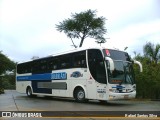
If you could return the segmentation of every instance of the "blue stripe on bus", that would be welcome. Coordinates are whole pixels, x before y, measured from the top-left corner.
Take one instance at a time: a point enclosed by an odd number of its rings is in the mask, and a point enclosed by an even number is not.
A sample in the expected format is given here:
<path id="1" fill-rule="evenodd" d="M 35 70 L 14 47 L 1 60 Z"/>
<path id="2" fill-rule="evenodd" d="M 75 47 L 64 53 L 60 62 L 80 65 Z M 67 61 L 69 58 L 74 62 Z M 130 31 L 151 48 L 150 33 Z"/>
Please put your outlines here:
<path id="1" fill-rule="evenodd" d="M 30 75 L 26 76 L 28 75 L 24 76 L 17 76 L 17 81 L 24 81 L 39 80 L 66 80 L 67 78 L 67 73 L 65 72 L 59 72 L 57 73 L 52 73 L 38 74 Z"/>

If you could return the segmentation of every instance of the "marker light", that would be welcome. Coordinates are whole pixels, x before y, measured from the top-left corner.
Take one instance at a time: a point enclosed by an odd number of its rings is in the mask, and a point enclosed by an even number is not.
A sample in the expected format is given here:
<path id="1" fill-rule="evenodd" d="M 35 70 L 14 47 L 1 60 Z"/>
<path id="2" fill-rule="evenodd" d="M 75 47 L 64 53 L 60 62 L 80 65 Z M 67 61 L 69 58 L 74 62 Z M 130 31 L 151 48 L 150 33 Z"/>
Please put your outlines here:
<path id="1" fill-rule="evenodd" d="M 107 51 L 105 51 L 107 56 L 110 56 L 110 53 L 108 49 L 105 50 Z"/>

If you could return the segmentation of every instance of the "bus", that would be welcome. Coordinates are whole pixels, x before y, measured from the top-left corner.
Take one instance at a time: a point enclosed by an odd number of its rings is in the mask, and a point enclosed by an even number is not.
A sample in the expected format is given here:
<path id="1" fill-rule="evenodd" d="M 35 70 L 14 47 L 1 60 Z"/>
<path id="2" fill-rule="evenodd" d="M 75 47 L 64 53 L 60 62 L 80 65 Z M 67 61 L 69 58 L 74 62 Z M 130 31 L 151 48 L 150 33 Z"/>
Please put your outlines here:
<path id="1" fill-rule="evenodd" d="M 135 98 L 136 94 L 136 90 L 135 77 L 134 73 L 133 64 L 138 64 L 140 68 L 140 71 L 142 71 L 142 64 L 139 62 L 131 59 L 127 52 L 114 49 L 98 48 L 90 48 L 84 49 L 80 48 L 75 50 L 58 54 L 52 55 L 42 58 L 37 59 L 22 63 L 17 64 L 16 77 L 16 90 L 21 93 L 26 93 L 30 97 L 37 95 L 74 98 L 78 102 L 84 102 L 88 100 L 93 100 L 106 101 L 124 99 L 130 99 Z"/>

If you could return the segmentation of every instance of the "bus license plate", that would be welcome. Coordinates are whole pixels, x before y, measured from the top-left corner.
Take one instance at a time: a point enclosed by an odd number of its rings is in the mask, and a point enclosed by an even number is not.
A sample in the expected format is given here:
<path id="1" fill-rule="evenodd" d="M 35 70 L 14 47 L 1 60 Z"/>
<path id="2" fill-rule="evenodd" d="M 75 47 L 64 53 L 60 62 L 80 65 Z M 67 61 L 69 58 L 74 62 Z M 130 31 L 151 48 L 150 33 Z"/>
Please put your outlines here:
<path id="1" fill-rule="evenodd" d="M 128 95 L 124 95 L 124 98 L 127 99 L 128 99 L 129 96 Z"/>

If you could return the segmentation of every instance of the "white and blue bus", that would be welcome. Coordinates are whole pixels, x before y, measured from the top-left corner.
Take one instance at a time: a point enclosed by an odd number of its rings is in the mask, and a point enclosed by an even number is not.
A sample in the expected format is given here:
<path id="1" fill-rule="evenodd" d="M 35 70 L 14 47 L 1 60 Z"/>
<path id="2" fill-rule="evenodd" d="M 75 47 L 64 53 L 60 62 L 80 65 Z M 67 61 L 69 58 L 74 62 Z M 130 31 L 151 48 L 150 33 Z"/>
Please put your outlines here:
<path id="1" fill-rule="evenodd" d="M 87 49 L 79 49 L 59 54 L 53 55 L 46 57 L 18 64 L 17 66 L 16 81 L 16 90 L 21 93 L 26 93 L 30 97 L 36 95 L 52 96 L 63 97 L 69 97 L 74 98 L 78 102 L 83 102 L 87 100 L 93 99 L 103 101 L 123 99 L 128 99 L 135 98 L 136 94 L 136 88 L 134 72 L 133 68 L 133 64 L 136 63 L 140 66 L 140 70 L 142 71 L 142 66 L 140 62 L 131 60 L 131 59 L 127 52 L 122 51 L 113 49 L 99 48 L 89 48 Z"/>

